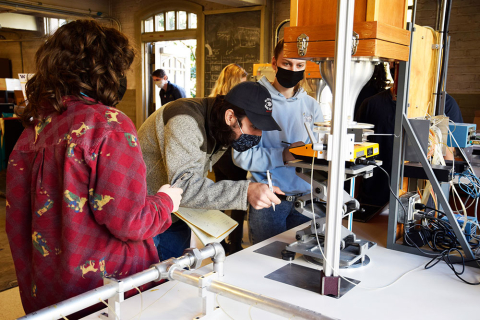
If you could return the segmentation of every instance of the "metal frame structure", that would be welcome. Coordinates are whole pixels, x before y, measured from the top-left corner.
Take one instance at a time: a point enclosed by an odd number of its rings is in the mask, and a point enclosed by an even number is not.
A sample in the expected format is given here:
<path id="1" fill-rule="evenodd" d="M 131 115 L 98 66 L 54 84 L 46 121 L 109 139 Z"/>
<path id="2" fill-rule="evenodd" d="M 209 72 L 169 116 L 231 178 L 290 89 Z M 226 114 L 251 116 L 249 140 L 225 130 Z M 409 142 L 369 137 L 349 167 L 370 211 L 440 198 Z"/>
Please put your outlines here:
<path id="1" fill-rule="evenodd" d="M 149 282 L 165 279 L 172 281 L 176 280 L 199 288 L 199 295 L 202 299 L 202 311 L 195 319 L 201 319 L 221 309 L 215 304 L 215 293 L 278 315 L 291 318 L 314 320 L 334 320 L 317 312 L 316 312 L 279 300 L 237 287 L 218 280 L 222 278 L 224 272 L 223 265 L 225 258 L 224 248 L 218 243 L 212 243 L 201 249 L 187 249 L 182 257 L 169 259 L 154 265 L 148 269 L 128 277 L 119 280 L 111 278 L 106 278 L 103 286 L 87 292 L 19 318 L 21 320 L 36 320 L 59 319 L 108 299 L 108 308 L 113 314 L 105 313 L 99 316 L 103 319 L 121 319 L 121 304 L 124 300 L 124 293 Z M 203 275 L 192 272 L 183 268 L 195 269 L 201 266 L 203 259 L 212 258 L 213 264 L 213 271 Z"/>
<path id="2" fill-rule="evenodd" d="M 335 286 L 339 291 L 339 273 L 340 251 L 342 221 L 343 189 L 345 170 L 345 153 L 342 149 L 342 143 L 347 140 L 347 108 L 349 97 L 350 73 L 352 38 L 353 28 L 354 6 L 354 0 L 339 0 L 337 7 L 337 19 L 335 41 L 335 79 L 333 92 L 333 102 L 331 134 L 333 139 L 332 148 L 329 152 L 331 156 L 328 173 L 329 175 L 328 188 L 325 243 L 325 262 L 323 266 L 321 282 L 321 294 L 336 294 Z"/>
<path id="3" fill-rule="evenodd" d="M 416 153 L 419 159 L 436 195 L 461 246 L 467 259 L 473 259 L 474 255 L 454 215 L 452 210 L 439 182 L 435 176 L 434 172 L 423 151 L 407 116 L 410 70 L 410 62 L 412 54 L 412 46 L 410 46 L 410 52 L 409 61 L 404 62 L 400 62 L 398 78 L 398 85 L 393 148 L 391 180 L 391 188 L 397 197 L 399 193 L 399 187 L 403 180 L 404 148 L 408 136 Z M 420 251 L 416 248 L 400 244 L 396 242 L 397 234 L 397 224 L 398 210 L 402 209 L 394 195 L 390 195 L 387 248 L 409 253 L 432 257 L 439 254 L 431 251 L 424 250 Z M 411 41 L 413 38 L 414 27 L 411 22 L 407 27 L 411 32 Z M 469 264 L 475 267 L 476 264 Z M 451 260 L 456 260 L 454 256 Z"/>

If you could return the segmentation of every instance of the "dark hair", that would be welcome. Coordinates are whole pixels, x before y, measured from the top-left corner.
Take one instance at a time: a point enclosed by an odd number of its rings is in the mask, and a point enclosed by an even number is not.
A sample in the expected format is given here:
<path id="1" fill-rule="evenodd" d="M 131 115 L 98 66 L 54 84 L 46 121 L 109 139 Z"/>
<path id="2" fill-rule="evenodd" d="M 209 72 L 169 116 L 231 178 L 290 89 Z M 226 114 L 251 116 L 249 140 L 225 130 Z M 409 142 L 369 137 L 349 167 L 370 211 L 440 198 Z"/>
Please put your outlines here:
<path id="1" fill-rule="evenodd" d="M 26 94 L 28 103 L 20 117 L 25 126 L 33 125 L 32 118 L 40 121 L 49 114 L 56 112 L 61 113 L 67 109 L 63 102 L 63 97 L 72 96 L 88 104 L 101 103 L 108 106 L 113 106 L 119 102 L 118 91 L 120 84 L 120 78 L 124 77 L 135 57 L 135 51 L 125 35 L 115 29 L 103 26 L 92 20 L 77 20 L 64 25 L 57 30 L 38 50 L 35 55 L 36 73 L 26 84 Z M 86 100 L 82 93 L 95 100 L 95 102 Z"/>
<path id="2" fill-rule="evenodd" d="M 284 48 L 284 39 L 281 39 L 276 45 L 274 49 L 274 56 L 277 61 L 278 57 L 283 50 Z"/>
<path id="3" fill-rule="evenodd" d="M 166 74 L 165 70 L 161 69 L 159 69 L 155 70 L 152 74 L 152 78 L 154 76 L 159 78 L 163 78 Z"/>
<path id="4" fill-rule="evenodd" d="M 244 110 L 230 103 L 224 99 L 225 95 L 218 95 L 215 100 L 211 112 L 210 118 L 211 122 L 209 130 L 210 130 L 210 133 L 221 146 L 229 146 L 235 140 L 235 136 L 234 132 L 230 126 L 225 122 L 225 114 L 228 109 L 232 109 L 236 118 L 237 118 L 241 127 L 241 122 L 246 115 Z"/>

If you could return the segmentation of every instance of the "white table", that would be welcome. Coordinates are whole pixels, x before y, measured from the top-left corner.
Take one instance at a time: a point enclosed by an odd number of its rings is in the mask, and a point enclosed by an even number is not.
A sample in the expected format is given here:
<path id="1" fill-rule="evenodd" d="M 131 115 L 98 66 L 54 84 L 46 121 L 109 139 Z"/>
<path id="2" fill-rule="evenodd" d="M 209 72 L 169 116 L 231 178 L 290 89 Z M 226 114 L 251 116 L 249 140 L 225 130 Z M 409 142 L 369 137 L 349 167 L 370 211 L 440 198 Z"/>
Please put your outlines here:
<path id="1" fill-rule="evenodd" d="M 329 297 L 264 278 L 268 274 L 288 264 L 290 262 L 252 252 L 274 241 L 293 242 L 296 230 L 305 226 L 293 229 L 228 257 L 225 262 L 225 275 L 221 281 L 318 312 L 330 317 L 344 320 L 405 319 L 444 319 L 448 320 L 463 319 L 480 319 L 477 303 L 480 296 L 480 286 L 468 285 L 459 280 L 443 262 L 428 270 L 421 268 L 409 273 L 387 288 L 372 290 L 366 288 L 384 287 L 392 283 L 408 271 L 424 265 L 430 259 L 419 256 L 386 249 L 387 216 L 383 214 L 374 218 L 368 224 L 354 223 L 353 230 L 359 238 L 378 242 L 377 246 L 369 251 L 370 264 L 362 268 L 346 270 L 342 270 L 340 275 L 361 281 L 360 286 L 354 288 L 339 299 Z M 142 294 L 144 310 L 140 319 L 192 319 L 199 314 L 201 301 L 198 295 L 198 289 L 172 280 Z M 218 295 L 217 300 L 222 310 L 216 311 L 209 319 L 262 319 L 286 319 Z M 132 319 L 140 313 L 141 297 L 137 295 L 122 303 L 122 320 Z M 470 282 L 477 282 L 480 278 L 480 269 L 467 267 L 463 277 Z M 297 257 L 292 263 L 314 268 L 318 267 L 305 261 L 302 257 Z M 204 274 L 213 270 L 210 264 L 194 272 Z M 84 319 L 98 319 L 98 314 L 93 314 Z"/>

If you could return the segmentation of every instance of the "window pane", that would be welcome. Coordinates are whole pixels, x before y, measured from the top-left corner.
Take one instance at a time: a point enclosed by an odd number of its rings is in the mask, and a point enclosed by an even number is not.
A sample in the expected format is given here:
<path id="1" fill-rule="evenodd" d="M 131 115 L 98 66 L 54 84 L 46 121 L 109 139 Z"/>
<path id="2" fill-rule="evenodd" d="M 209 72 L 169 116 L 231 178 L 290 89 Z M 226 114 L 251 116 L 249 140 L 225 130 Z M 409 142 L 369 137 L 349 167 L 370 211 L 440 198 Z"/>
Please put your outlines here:
<path id="1" fill-rule="evenodd" d="M 155 15 L 155 31 L 165 31 L 164 16 L 164 14 L 162 13 Z"/>
<path id="2" fill-rule="evenodd" d="M 144 32 L 152 32 L 154 31 L 153 18 L 154 17 L 151 17 L 145 20 L 145 25 Z"/>
<path id="3" fill-rule="evenodd" d="M 177 14 L 177 29 L 182 30 L 186 29 L 187 27 L 186 25 L 187 15 L 185 11 L 178 11 Z"/>
<path id="4" fill-rule="evenodd" d="M 412 11 L 413 11 L 412 9 L 408 9 L 407 12 L 407 22 L 412 22 Z"/>
<path id="5" fill-rule="evenodd" d="M 59 26 L 58 21 L 59 20 L 55 18 L 51 18 L 50 21 L 50 34 L 52 34 L 57 30 Z"/>
<path id="6" fill-rule="evenodd" d="M 196 29 L 197 27 L 197 15 L 193 13 L 189 13 L 188 22 L 189 26 L 187 27 L 190 29 Z"/>
<path id="7" fill-rule="evenodd" d="M 175 30 L 175 11 L 170 11 L 166 13 L 166 30 Z"/>

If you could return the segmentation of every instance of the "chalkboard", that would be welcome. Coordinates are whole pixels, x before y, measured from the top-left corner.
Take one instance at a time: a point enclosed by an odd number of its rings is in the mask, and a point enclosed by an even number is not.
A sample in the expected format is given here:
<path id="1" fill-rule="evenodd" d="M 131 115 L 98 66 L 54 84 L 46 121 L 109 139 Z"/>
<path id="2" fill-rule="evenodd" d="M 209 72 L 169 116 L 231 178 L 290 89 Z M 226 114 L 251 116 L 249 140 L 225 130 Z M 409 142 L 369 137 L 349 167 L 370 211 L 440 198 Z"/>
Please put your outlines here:
<path id="1" fill-rule="evenodd" d="M 205 22 L 205 97 L 210 94 L 220 73 L 224 67 L 231 63 L 236 63 L 241 66 L 251 75 L 253 71 L 253 64 L 260 62 L 261 10 L 257 11 L 253 11 L 229 13 L 206 15 Z"/>

